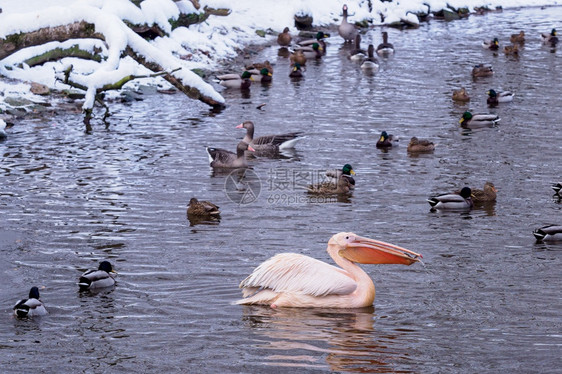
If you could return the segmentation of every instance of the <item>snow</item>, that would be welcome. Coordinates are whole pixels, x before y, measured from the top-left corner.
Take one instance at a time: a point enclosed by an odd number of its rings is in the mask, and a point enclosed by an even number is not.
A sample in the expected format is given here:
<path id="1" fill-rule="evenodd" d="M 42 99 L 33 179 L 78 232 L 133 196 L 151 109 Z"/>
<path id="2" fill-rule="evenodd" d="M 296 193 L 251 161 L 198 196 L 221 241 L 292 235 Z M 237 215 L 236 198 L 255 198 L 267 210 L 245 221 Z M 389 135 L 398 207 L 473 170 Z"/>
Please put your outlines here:
<path id="1" fill-rule="evenodd" d="M 287 26 L 294 35 L 299 31 L 294 27 L 293 16 L 297 13 L 312 14 L 315 26 L 325 26 L 340 23 L 342 14 L 342 7 L 345 2 L 349 9 L 349 22 L 368 20 L 374 25 L 381 25 L 380 15 L 384 15 L 386 24 L 403 19 L 413 23 L 419 23 L 414 13 L 427 10 L 427 3 L 433 12 L 449 5 L 457 8 L 465 7 L 472 11 L 475 7 L 482 6 L 494 7 L 500 5 L 505 8 L 525 6 L 560 5 L 562 0 L 417 0 L 385 2 L 372 0 L 372 11 L 368 7 L 368 2 L 363 0 L 287 0 L 283 1 L 263 0 L 259 2 L 252 0 L 200 0 L 200 13 L 206 7 L 231 9 L 231 14 L 225 17 L 211 15 L 205 22 L 172 30 L 169 20 L 178 18 L 181 12 L 196 12 L 193 4 L 187 0 L 144 0 L 139 9 L 128 0 L 1 0 L 0 5 L 0 38 L 15 32 L 27 32 L 44 27 L 63 25 L 83 20 L 95 24 L 96 30 L 105 35 L 105 43 L 98 40 L 73 40 L 62 43 L 54 42 L 20 51 L 0 61 L 0 75 L 20 81 L 42 83 L 54 89 L 68 88 L 55 80 L 55 74 L 62 71 L 72 63 L 73 67 L 72 79 L 89 87 L 84 108 L 92 107 L 96 89 L 130 74 L 139 75 L 149 73 L 146 68 L 140 66 L 129 57 L 123 58 L 122 53 L 127 46 L 166 69 L 171 70 L 181 67 L 174 75 L 187 85 L 198 88 L 203 94 L 223 104 L 224 99 L 213 87 L 190 70 L 195 68 L 216 69 L 225 60 L 236 56 L 241 48 L 248 44 L 274 40 L 274 35 L 267 35 L 265 40 L 257 35 L 255 31 L 270 29 L 279 32 Z M 54 48 L 67 48 L 75 44 L 86 50 L 100 49 L 105 59 L 100 63 L 73 58 L 67 58 L 32 68 L 20 62 Z M 159 25 L 168 35 L 148 42 L 130 30 L 123 21 L 136 24 Z M 0 109 L 7 109 L 2 99 L 9 95 L 31 96 L 28 84 L 10 83 L 3 80 L 0 84 Z M 152 78 L 150 82 L 164 84 L 163 78 Z"/>

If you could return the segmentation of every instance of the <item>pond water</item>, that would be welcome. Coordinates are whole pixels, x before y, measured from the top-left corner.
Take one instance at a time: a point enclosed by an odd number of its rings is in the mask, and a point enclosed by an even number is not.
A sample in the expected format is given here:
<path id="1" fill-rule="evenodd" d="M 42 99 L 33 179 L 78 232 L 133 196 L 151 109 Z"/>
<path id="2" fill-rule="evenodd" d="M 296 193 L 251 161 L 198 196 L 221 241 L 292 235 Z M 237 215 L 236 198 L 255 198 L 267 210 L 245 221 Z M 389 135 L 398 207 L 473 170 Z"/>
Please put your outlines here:
<path id="1" fill-rule="evenodd" d="M 415 30 L 387 30 L 397 54 L 381 61 L 380 72 L 368 76 L 346 58 L 350 46 L 344 46 L 334 29 L 323 61 L 310 63 L 301 82 L 290 81 L 288 60 L 271 46 L 253 55 L 252 61 L 270 60 L 275 66 L 273 83 L 265 88 L 254 84 L 248 96 L 236 90 L 223 92 L 229 107 L 218 113 L 181 95 L 152 95 L 132 104 L 111 104 L 113 116 L 108 130 L 98 123 L 91 134 L 85 134 L 80 113 L 59 111 L 48 119 L 25 119 L 9 130 L 9 138 L 1 143 L 0 264 L 0 364 L 3 372 L 45 371 L 68 372 L 219 372 L 248 373 L 277 372 L 512 372 L 539 373 L 558 372 L 562 361 L 562 305 L 560 276 L 562 243 L 536 244 L 531 231 L 548 223 L 561 223 L 562 206 L 549 186 L 561 178 L 562 134 L 560 130 L 561 46 L 555 52 L 540 44 L 539 32 L 547 32 L 562 19 L 562 7 L 511 10 L 452 22 L 432 21 Z M 324 248 L 331 235 L 344 230 L 396 244 L 423 254 L 424 265 L 364 265 L 378 287 L 374 306 L 365 310 L 309 310 L 238 306 L 230 304 L 241 296 L 237 284 L 260 263 L 278 252 L 293 251 L 331 262 Z M 234 127 L 246 119 L 256 122 L 256 136 L 301 130 L 306 136 L 291 154 L 249 160 L 261 182 L 258 200 L 243 205 L 229 198 L 224 187 L 229 174 L 211 172 L 204 146 L 233 149 L 245 132 Z M 430 212 L 427 197 L 467 186 L 481 188 L 487 179 L 499 189 L 497 203 L 467 212 Z M 324 171 L 347 163 L 354 165 L 357 187 L 351 198 L 316 200 L 308 198 L 301 187 Z M 100 260 L 109 258 L 118 272 L 116 287 L 96 294 L 79 294 L 76 280 L 85 269 L 96 267 Z M 26 296 L 31 285 L 39 286 L 50 315 L 37 320 L 15 320 L 10 310 L 17 299 Z M 211 200 L 222 208 L 220 223 L 191 225 L 185 214 L 190 197 Z M 528 37 L 518 59 L 482 49 L 481 40 L 498 36 L 502 45 L 522 29 Z M 457 122 L 465 110 L 498 113 L 502 119 L 499 126 L 466 133 Z M 405 151 L 411 136 L 433 139 L 438 144 L 434 153 L 412 156 Z M 488 109 L 485 92 L 491 88 L 515 91 L 514 102 Z M 401 145 L 386 152 L 373 147 L 382 129 L 401 137 Z M 492 63 L 495 76 L 472 80 L 471 67 L 478 63 Z M 452 102 L 450 93 L 463 85 L 472 97 L 470 104 Z M 364 44 L 382 41 L 379 27 L 363 35 Z"/>

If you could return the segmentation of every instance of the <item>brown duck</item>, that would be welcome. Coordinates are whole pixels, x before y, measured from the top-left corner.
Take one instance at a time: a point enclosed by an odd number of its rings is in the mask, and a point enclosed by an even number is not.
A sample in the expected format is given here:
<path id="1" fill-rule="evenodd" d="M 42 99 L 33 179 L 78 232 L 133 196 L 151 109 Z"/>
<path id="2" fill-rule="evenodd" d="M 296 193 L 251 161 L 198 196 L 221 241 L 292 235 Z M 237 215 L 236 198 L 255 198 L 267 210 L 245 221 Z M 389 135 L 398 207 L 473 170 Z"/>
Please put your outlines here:
<path id="1" fill-rule="evenodd" d="M 187 213 L 189 216 L 200 217 L 215 217 L 220 215 L 219 207 L 212 203 L 208 201 L 199 201 L 195 198 L 191 198 L 187 209 Z"/>
<path id="2" fill-rule="evenodd" d="M 408 145 L 407 150 L 409 152 L 429 152 L 434 151 L 435 147 L 434 143 L 426 139 L 419 139 L 416 137 L 412 137 Z"/>
<path id="3" fill-rule="evenodd" d="M 462 88 L 458 90 L 454 90 L 452 95 L 452 99 L 456 101 L 466 102 L 470 101 L 470 97 L 466 91 L 466 90 L 463 86 Z"/>
<path id="4" fill-rule="evenodd" d="M 284 47 L 290 45 L 290 44 L 292 40 L 292 36 L 291 36 L 289 31 L 290 31 L 288 27 L 285 27 L 283 31 L 283 32 L 278 35 L 277 42 L 279 45 Z"/>
<path id="5" fill-rule="evenodd" d="M 321 195 L 342 194 L 346 194 L 350 193 L 354 186 L 352 184 L 350 179 L 348 175 L 341 174 L 335 183 L 332 181 L 323 182 L 318 184 L 312 185 L 307 186 L 307 192 L 311 194 Z"/>

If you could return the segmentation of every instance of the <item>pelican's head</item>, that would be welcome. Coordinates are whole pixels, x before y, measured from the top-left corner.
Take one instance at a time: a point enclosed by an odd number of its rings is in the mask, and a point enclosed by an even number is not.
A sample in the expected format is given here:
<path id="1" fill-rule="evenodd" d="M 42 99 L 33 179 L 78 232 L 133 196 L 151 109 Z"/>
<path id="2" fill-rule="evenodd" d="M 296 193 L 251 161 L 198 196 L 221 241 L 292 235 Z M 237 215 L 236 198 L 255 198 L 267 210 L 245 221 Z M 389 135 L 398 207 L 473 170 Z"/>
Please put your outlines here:
<path id="1" fill-rule="evenodd" d="M 380 241 L 359 236 L 353 233 L 346 232 L 342 232 L 331 237 L 328 244 L 329 248 L 333 248 L 342 257 L 352 262 L 366 264 L 398 264 L 411 265 L 412 263 L 420 261 L 421 255 L 398 246 Z"/>

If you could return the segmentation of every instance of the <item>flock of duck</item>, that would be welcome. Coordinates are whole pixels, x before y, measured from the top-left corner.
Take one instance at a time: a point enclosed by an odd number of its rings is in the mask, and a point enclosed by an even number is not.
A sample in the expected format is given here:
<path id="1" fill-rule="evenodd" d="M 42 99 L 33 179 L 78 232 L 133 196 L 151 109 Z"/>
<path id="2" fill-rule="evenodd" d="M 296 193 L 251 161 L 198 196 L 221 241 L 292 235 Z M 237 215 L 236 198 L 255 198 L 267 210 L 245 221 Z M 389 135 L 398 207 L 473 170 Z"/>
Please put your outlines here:
<path id="1" fill-rule="evenodd" d="M 279 254 L 262 263 L 239 285 L 244 297 L 235 304 L 254 304 L 274 307 L 318 307 L 351 308 L 370 306 L 375 300 L 375 287 L 373 281 L 357 264 L 400 264 L 409 265 L 422 260 L 420 254 L 392 244 L 359 236 L 353 233 L 339 233 L 328 239 L 327 252 L 340 268 L 298 253 L 285 253 Z M 253 121 L 246 121 L 235 127 L 246 130 L 244 138 L 237 144 L 236 152 L 214 147 L 206 147 L 210 166 L 214 169 L 231 170 L 248 167 L 246 156 L 250 154 L 267 157 L 278 154 L 281 150 L 293 148 L 302 137 L 300 132 L 254 137 L 255 127 Z M 361 63 L 361 69 L 368 72 L 378 72 L 379 64 L 375 54 L 384 57 L 394 54 L 394 46 L 388 42 L 388 33 L 382 32 L 383 42 L 376 48 L 370 43 L 366 51 L 361 48 L 361 38 L 355 25 L 348 22 L 348 8 L 344 4 L 342 21 L 337 31 L 347 44 L 355 41 L 355 47 L 349 56 L 350 61 Z M 483 204 L 495 201 L 497 190 L 492 182 L 486 182 L 482 190 L 465 187 L 458 191 L 430 197 L 427 201 L 432 209 L 470 209 L 476 204 Z M 326 50 L 325 38 L 330 36 L 320 30 L 314 39 L 304 40 L 297 43 L 290 56 L 291 69 L 289 76 L 297 79 L 303 77 L 307 59 L 321 59 Z M 349 163 L 340 168 L 326 171 L 326 182 L 307 186 L 307 192 L 313 194 L 347 194 L 355 188 L 354 169 Z M 253 82 L 271 83 L 274 68 L 267 62 L 247 66 L 242 74 L 227 74 L 218 76 L 219 82 L 224 87 L 248 90 Z M 79 279 L 80 290 L 114 286 L 113 269 L 109 262 L 103 261 L 97 270 L 86 271 Z M 40 299 L 38 287 L 31 287 L 28 299 L 20 300 L 14 307 L 14 314 L 20 318 L 48 314 Z M 200 201 L 195 197 L 190 200 L 187 210 L 188 217 L 214 219 L 220 216 L 219 206 L 207 201 Z M 476 128 L 495 125 L 500 119 L 496 114 L 473 114 L 467 110 L 459 121 L 464 128 Z M 553 239 L 562 233 L 562 225 L 548 225 L 535 230 L 533 234 L 538 241 Z M 436 147 L 430 140 L 412 137 L 407 148 L 408 152 L 432 152 Z M 513 100 L 514 94 L 489 89 L 487 101 L 490 107 Z M 396 145 L 399 139 L 383 130 L 376 144 L 376 148 L 388 148 Z M 510 36 L 514 46 L 506 46 L 504 50 L 506 54 L 518 53 L 517 43 L 524 43 L 524 32 Z M 293 40 L 288 28 L 278 35 L 277 42 L 283 48 L 290 46 Z M 492 75 L 493 71 L 490 65 L 476 65 L 472 73 L 475 77 Z M 551 33 L 542 35 L 544 44 L 556 45 L 558 39 L 554 28 Z M 466 101 L 470 100 L 465 88 L 453 92 L 453 100 Z M 499 39 L 483 42 L 483 47 L 493 50 L 499 50 Z M 562 183 L 556 183 L 552 188 L 560 198 Z"/>

